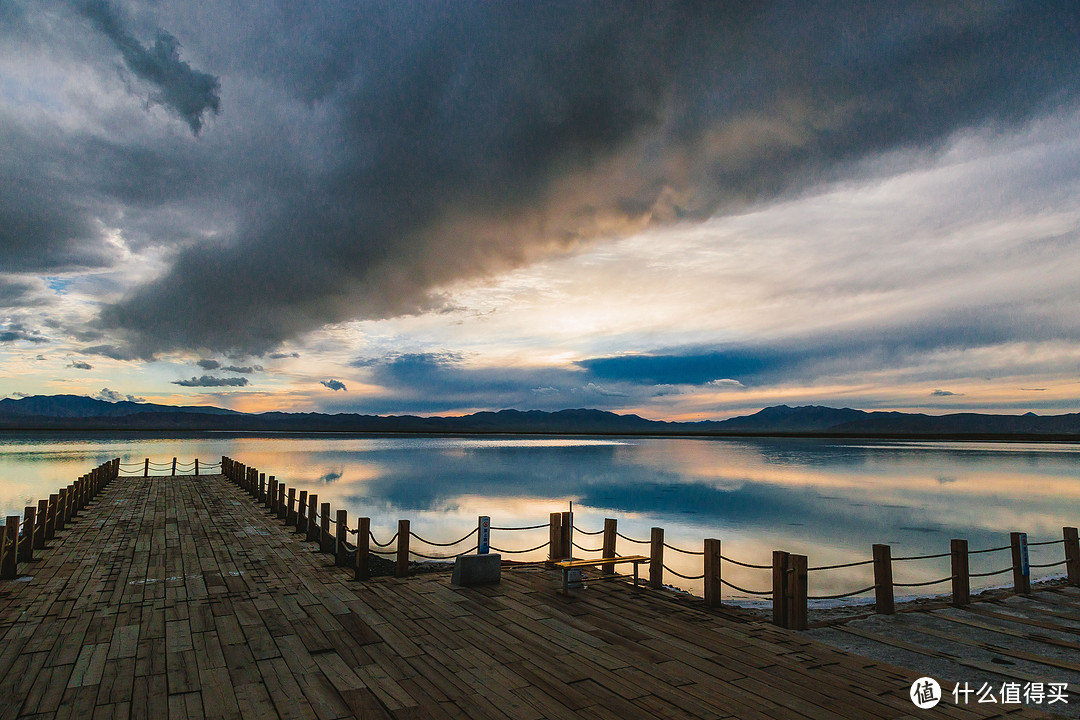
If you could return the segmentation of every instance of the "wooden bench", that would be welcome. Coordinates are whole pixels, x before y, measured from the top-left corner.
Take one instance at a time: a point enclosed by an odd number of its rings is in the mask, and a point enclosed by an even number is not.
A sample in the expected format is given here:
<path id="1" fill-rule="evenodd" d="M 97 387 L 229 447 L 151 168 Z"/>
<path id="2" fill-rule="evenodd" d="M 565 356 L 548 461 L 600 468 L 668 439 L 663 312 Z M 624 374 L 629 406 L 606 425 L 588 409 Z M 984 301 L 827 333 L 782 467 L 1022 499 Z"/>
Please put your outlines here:
<path id="1" fill-rule="evenodd" d="M 571 570 L 603 565 L 611 566 L 617 563 L 633 563 L 633 584 L 637 588 L 639 575 L 639 564 L 651 562 L 649 556 L 634 555 L 604 558 L 581 560 L 568 559 L 554 564 L 562 570 L 562 593 L 569 594 L 569 575 Z M 608 575 L 603 575 L 593 579 L 607 579 L 620 577 L 612 572 Z"/>

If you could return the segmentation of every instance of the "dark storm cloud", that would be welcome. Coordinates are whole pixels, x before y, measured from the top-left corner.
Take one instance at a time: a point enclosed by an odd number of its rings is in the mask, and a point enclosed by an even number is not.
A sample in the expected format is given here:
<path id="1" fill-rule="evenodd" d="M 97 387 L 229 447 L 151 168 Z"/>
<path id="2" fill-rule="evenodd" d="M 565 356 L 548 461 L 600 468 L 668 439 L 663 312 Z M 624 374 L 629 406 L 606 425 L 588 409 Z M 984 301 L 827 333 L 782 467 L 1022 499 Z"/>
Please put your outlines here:
<path id="1" fill-rule="evenodd" d="M 220 368 L 221 365 L 219 361 L 211 359 L 204 359 L 197 360 L 197 365 L 202 368 L 206 370 L 214 370 Z"/>
<path id="2" fill-rule="evenodd" d="M 187 387 L 242 387 L 249 384 L 248 379 L 244 377 L 234 378 L 224 378 L 204 375 L 202 376 L 172 381 L 172 384 L 176 384 L 180 386 Z"/>
<path id="3" fill-rule="evenodd" d="M 134 360 L 136 357 L 129 349 L 115 345 L 109 344 L 101 344 L 80 349 L 78 352 L 85 355 L 96 355 L 106 357 L 111 359 L 125 361 L 130 360 Z"/>
<path id="4" fill-rule="evenodd" d="M 224 371 L 242 374 L 250 374 L 256 372 L 261 372 L 265 369 L 261 365 L 245 366 L 229 365 L 222 368 Z"/>
<path id="5" fill-rule="evenodd" d="M 320 381 L 320 384 L 329 389 L 335 391 L 346 391 L 347 389 L 344 383 L 335 379 L 329 379 L 327 380 Z"/>
<path id="6" fill-rule="evenodd" d="M 67 366 L 75 369 L 88 370 L 92 370 L 93 366 L 90 364 L 83 361 L 74 360 Z"/>
<path id="7" fill-rule="evenodd" d="M 180 45 L 178 40 L 167 32 L 159 31 L 152 46 L 144 47 L 125 27 L 113 6 L 104 0 L 88 0 L 79 4 L 79 11 L 92 22 L 97 29 L 109 38 L 120 52 L 128 69 L 142 80 L 153 85 L 158 91 L 151 95 L 151 101 L 164 105 L 186 122 L 194 135 L 198 135 L 202 128 L 204 112 L 216 113 L 220 110 L 220 81 L 212 75 L 195 70 L 186 62 L 180 59 Z"/>
<path id="8" fill-rule="evenodd" d="M 0 343 L 20 342 L 27 342 L 39 344 L 48 342 L 47 338 L 41 335 L 40 331 L 32 328 L 27 328 L 22 322 L 9 322 L 6 328 L 0 328 Z"/>
<path id="9" fill-rule="evenodd" d="M 40 284 L 32 281 L 20 278 L 10 278 L 0 277 L 0 308 L 10 308 L 42 305 L 45 301 L 35 292 L 40 289 Z"/>
<path id="10" fill-rule="evenodd" d="M 182 190 L 214 183 L 221 223 L 206 234 L 214 243 L 185 243 L 168 272 L 101 312 L 102 327 L 130 331 L 138 353 L 195 348 L 258 353 L 325 323 L 357 318 L 384 318 L 438 307 L 438 287 L 526 263 L 544 252 L 651 224 L 698 218 L 787 195 L 824 179 L 847 177 L 856 161 L 901 148 L 934 149 L 957 130 L 985 124 L 1009 126 L 1074 101 L 1080 70 L 1076 3 L 952 4 L 901 2 L 823 8 L 809 3 L 453 3 L 321 4 L 308 12 L 270 1 L 238 12 L 230 4 L 212 4 L 195 17 L 183 3 L 162 2 L 142 9 L 141 27 L 167 27 L 212 61 L 232 95 L 212 135 L 215 153 L 175 148 L 166 162 L 145 162 L 117 188 L 111 172 L 92 179 L 88 196 L 121 209 L 178 207 L 186 218 L 196 205 Z M 181 61 L 171 36 L 144 48 L 109 6 L 97 2 L 84 11 L 120 50 L 132 72 L 155 85 L 162 101 L 195 129 L 218 102 L 214 78 Z M 94 237 L 79 197 L 60 194 L 73 211 L 58 215 L 52 237 Z M 163 180 L 156 195 L 140 189 L 142 176 Z M 144 148 L 147 160 L 159 159 L 161 147 Z M 153 234 L 154 222 L 144 221 L 138 231 Z M 123 229 L 128 215 L 113 213 Z"/>

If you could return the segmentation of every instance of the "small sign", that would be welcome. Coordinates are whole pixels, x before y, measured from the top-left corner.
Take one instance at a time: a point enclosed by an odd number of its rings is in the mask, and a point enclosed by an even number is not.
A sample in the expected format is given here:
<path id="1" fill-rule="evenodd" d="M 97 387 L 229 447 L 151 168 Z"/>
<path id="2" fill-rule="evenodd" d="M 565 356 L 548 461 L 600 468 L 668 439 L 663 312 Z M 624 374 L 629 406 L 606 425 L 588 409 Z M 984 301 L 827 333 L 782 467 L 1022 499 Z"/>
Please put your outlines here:
<path id="1" fill-rule="evenodd" d="M 1021 561 L 1021 565 L 1022 575 L 1026 577 L 1030 576 L 1029 556 L 1028 549 L 1027 532 L 1023 532 L 1019 534 Z"/>
<path id="2" fill-rule="evenodd" d="M 480 516 L 478 527 L 478 554 L 488 554 L 490 550 L 490 534 L 491 528 L 489 516 Z"/>

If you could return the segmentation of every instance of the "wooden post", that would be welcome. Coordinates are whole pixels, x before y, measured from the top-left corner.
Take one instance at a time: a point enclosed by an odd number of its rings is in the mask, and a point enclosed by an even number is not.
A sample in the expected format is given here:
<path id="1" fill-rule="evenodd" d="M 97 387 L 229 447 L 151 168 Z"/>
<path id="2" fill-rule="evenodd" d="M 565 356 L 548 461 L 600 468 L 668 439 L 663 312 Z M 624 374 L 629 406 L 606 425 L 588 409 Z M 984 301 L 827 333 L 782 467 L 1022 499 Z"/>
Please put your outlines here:
<path id="1" fill-rule="evenodd" d="M 561 513 L 555 512 L 549 514 L 549 560 L 553 562 L 560 561 L 566 557 L 562 551 L 561 542 L 562 537 L 561 526 Z"/>
<path id="2" fill-rule="evenodd" d="M 58 491 L 58 501 L 56 511 L 56 519 L 55 530 L 58 532 L 63 530 L 66 520 L 67 488 L 60 488 Z"/>
<path id="3" fill-rule="evenodd" d="M 267 486 L 267 491 L 265 505 L 269 510 L 271 514 L 276 514 L 277 510 L 277 486 L 278 484 L 275 476 L 271 475 L 268 479 Z"/>
<path id="4" fill-rule="evenodd" d="M 397 547 L 397 553 L 395 569 L 395 577 L 407 577 L 409 574 L 409 555 L 410 533 L 410 520 L 399 520 L 398 526 Z"/>
<path id="5" fill-rule="evenodd" d="M 1064 547 L 1066 561 L 1067 575 L 1069 584 L 1075 586 L 1080 586 L 1080 535 L 1077 527 L 1063 527 Z"/>
<path id="6" fill-rule="evenodd" d="M 1015 592 L 1024 595 L 1030 594 L 1030 574 L 1027 541 L 1027 534 L 1023 532 L 1011 532 L 1010 536 L 1012 555 L 1012 564 Z"/>
<path id="7" fill-rule="evenodd" d="M 663 585 L 663 570 L 664 530 L 654 526 L 651 531 L 651 550 L 649 570 L 649 584 L 652 589 L 660 589 Z"/>
<path id="8" fill-rule="evenodd" d="M 952 539 L 950 547 L 951 557 L 952 591 L 952 604 L 956 607 L 962 607 L 970 604 L 970 577 L 968 543 L 966 539 Z"/>
<path id="9" fill-rule="evenodd" d="M 195 476 L 199 476 L 199 459 L 195 457 L 194 464 L 194 474 Z"/>
<path id="10" fill-rule="evenodd" d="M 895 610 L 893 580 L 891 560 L 891 546 L 884 544 L 873 544 L 873 562 L 875 582 L 876 612 L 882 614 L 893 614 Z"/>
<path id="11" fill-rule="evenodd" d="M 286 520 L 286 525 L 295 527 L 297 522 L 296 499 L 296 488 L 288 488 L 288 493 L 285 518 Z"/>
<path id="12" fill-rule="evenodd" d="M 787 578 L 789 595 L 787 607 L 788 615 L 788 628 L 795 630 L 806 630 L 808 625 L 808 609 L 807 584 L 808 564 L 806 555 L 790 554 L 788 558 Z"/>
<path id="13" fill-rule="evenodd" d="M 177 459 L 178 458 L 174 457 L 172 459 L 171 476 L 175 476 L 176 474 L 177 463 Z"/>
<path id="14" fill-rule="evenodd" d="M 722 586 L 721 581 L 721 541 L 717 539 L 704 539 L 704 595 L 706 604 L 711 607 L 717 607 L 721 605 Z"/>
<path id="15" fill-rule="evenodd" d="M 266 473 L 258 473 L 258 498 L 260 503 L 264 505 L 264 507 L 269 507 L 269 503 L 267 494 Z"/>
<path id="16" fill-rule="evenodd" d="M 573 517 L 572 512 L 567 511 L 562 513 L 561 528 L 561 548 L 566 558 L 572 558 L 574 554 L 572 530 L 573 522 Z"/>
<path id="17" fill-rule="evenodd" d="M 295 524 L 296 532 L 301 533 L 306 533 L 307 527 L 307 519 L 306 515 L 307 509 L 307 497 L 308 493 L 305 489 L 299 492 L 297 516 Z"/>
<path id="18" fill-rule="evenodd" d="M 369 558 L 370 554 L 370 518 L 366 517 L 359 518 L 357 533 L 357 547 L 355 571 L 355 576 L 357 580 L 367 580 L 370 576 Z"/>
<path id="19" fill-rule="evenodd" d="M 48 515 L 49 501 L 46 499 L 41 499 L 38 503 L 36 522 L 33 544 L 35 549 L 45 549 L 45 532 Z"/>
<path id="20" fill-rule="evenodd" d="M 45 535 L 45 540 L 50 540 L 55 537 L 57 518 L 57 514 L 59 503 L 59 494 L 50 494 L 48 502 L 48 508 Z"/>
<path id="21" fill-rule="evenodd" d="M 605 518 L 603 535 L 602 554 L 606 558 L 614 558 L 616 554 L 617 526 L 617 520 L 614 518 Z M 615 570 L 615 563 L 607 563 L 602 566 L 602 574 L 614 574 Z"/>
<path id="22" fill-rule="evenodd" d="M 772 577 L 773 623 L 780 627 L 787 627 L 788 618 L 787 603 L 786 581 L 789 555 L 786 551 L 773 551 Z"/>
<path id="23" fill-rule="evenodd" d="M 307 527 L 306 540 L 313 541 L 318 539 L 319 528 L 315 521 L 316 521 L 318 502 L 318 498 L 317 494 L 309 494 L 308 499 L 308 508 Z"/>
<path id="24" fill-rule="evenodd" d="M 35 530 L 35 519 L 36 507 L 27 505 L 24 509 L 23 530 L 20 540 L 20 560 L 25 562 L 33 560 L 33 538 Z"/>
<path id="25" fill-rule="evenodd" d="M 331 503 L 321 503 L 320 512 L 320 525 L 319 538 L 320 552 L 334 554 L 334 539 L 330 532 L 331 510 Z"/>
<path id="26" fill-rule="evenodd" d="M 2 543 L 4 551 L 0 555 L 0 579 L 11 580 L 18 576 L 17 567 L 19 548 L 19 527 L 20 516 L 14 516 L 7 516 Z"/>
<path id="27" fill-rule="evenodd" d="M 278 518 L 283 520 L 287 518 L 286 492 L 286 488 L 283 482 L 278 482 L 277 514 Z"/>
<path id="28" fill-rule="evenodd" d="M 144 465 L 144 477 L 149 477 L 149 458 L 145 458 Z"/>
<path id="29" fill-rule="evenodd" d="M 335 565 L 345 565 L 347 557 L 347 545 L 346 547 L 348 529 L 347 524 L 347 511 L 339 509 L 336 513 L 336 531 L 335 554 Z"/>

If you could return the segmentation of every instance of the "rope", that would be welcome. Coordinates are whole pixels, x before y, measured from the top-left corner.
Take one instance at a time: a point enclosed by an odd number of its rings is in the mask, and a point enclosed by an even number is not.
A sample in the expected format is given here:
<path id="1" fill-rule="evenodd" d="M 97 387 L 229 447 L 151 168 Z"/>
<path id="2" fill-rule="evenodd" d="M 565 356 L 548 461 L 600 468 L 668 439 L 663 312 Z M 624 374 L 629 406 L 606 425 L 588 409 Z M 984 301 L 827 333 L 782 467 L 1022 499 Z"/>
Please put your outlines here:
<path id="1" fill-rule="evenodd" d="M 1044 568 L 1053 567 L 1066 564 L 1068 560 L 1063 560 L 1058 562 L 1045 564 L 1029 564 L 1029 568 Z"/>
<path id="2" fill-rule="evenodd" d="M 871 558 L 870 560 L 859 561 L 855 562 L 822 566 L 811 567 L 807 569 L 808 572 L 815 571 L 834 569 L 852 567 L 871 564 L 874 562 Z"/>
<path id="3" fill-rule="evenodd" d="M 398 537 L 398 533 L 395 533 L 391 539 L 385 543 L 381 543 L 377 541 L 369 529 L 369 536 L 371 540 L 376 546 L 381 547 L 387 547 L 396 541 Z"/>
<path id="4" fill-rule="evenodd" d="M 411 550 L 411 554 L 421 558 L 432 560 L 444 560 L 453 559 L 462 555 L 468 554 L 478 549 L 478 545 L 476 545 L 471 548 L 455 555 L 442 556 L 430 555 L 425 555 Z"/>
<path id="5" fill-rule="evenodd" d="M 1060 539 L 1056 540 L 1050 541 L 1030 542 L 1028 544 L 1029 547 L 1036 546 L 1043 546 L 1064 543 L 1064 539 Z"/>
<path id="6" fill-rule="evenodd" d="M 572 546 L 583 552 L 590 552 L 588 553 L 597 552 L 603 552 L 603 548 L 592 549 L 583 547 L 579 545 L 575 542 L 572 542 Z"/>
<path id="7" fill-rule="evenodd" d="M 754 569 L 772 569 L 772 565 L 758 565 L 741 562 L 721 555 L 721 559 L 738 566 Z"/>
<path id="8" fill-rule="evenodd" d="M 369 550 L 369 553 L 378 555 L 382 555 L 391 556 L 396 555 L 396 550 L 387 551 Z"/>
<path id="9" fill-rule="evenodd" d="M 757 591 L 745 589 L 733 584 L 722 578 L 721 579 L 721 584 L 743 593 L 751 595 L 765 596 L 772 595 L 772 590 L 764 591 Z"/>
<path id="10" fill-rule="evenodd" d="M 662 565 L 663 569 L 668 572 L 681 578 L 689 580 L 696 580 L 704 578 L 704 573 L 700 574 L 701 575 L 690 576 L 682 574 L 672 569 L 666 565 Z"/>
<path id="11" fill-rule="evenodd" d="M 593 532 L 586 531 L 579 528 L 575 525 L 571 525 L 574 531 L 585 535 L 601 535 L 604 531 L 603 529 Z"/>
<path id="12" fill-rule="evenodd" d="M 531 552 L 538 550 L 550 545 L 550 540 L 530 549 L 520 550 L 507 550 L 498 548 L 494 546 L 490 546 L 490 549 L 496 552 L 504 554 L 519 554 Z"/>
<path id="13" fill-rule="evenodd" d="M 1013 568 L 1010 566 L 1001 570 L 983 573 L 969 573 L 969 577 L 988 577 L 1005 573 L 1011 571 Z"/>
<path id="14" fill-rule="evenodd" d="M 955 576 L 948 576 L 941 579 L 926 582 L 906 583 L 893 583 L 893 587 L 919 587 L 937 584 L 952 580 Z"/>
<path id="15" fill-rule="evenodd" d="M 616 534 L 618 537 L 630 542 L 641 544 L 649 544 L 652 542 L 649 540 L 640 540 L 626 536 L 616 530 Z"/>
<path id="16" fill-rule="evenodd" d="M 897 557 L 893 557 L 891 561 L 900 561 L 917 560 L 941 558 L 951 556 L 951 552 L 946 552 L 944 553 L 930 554 L 917 556 Z"/>
<path id="17" fill-rule="evenodd" d="M 841 599 L 865 593 L 876 589 L 876 585 L 870 585 L 870 586 L 854 591 L 832 595 L 807 596 L 807 600 L 828 600 Z"/>
<path id="18" fill-rule="evenodd" d="M 433 546 L 442 547 L 448 547 L 459 544 L 478 532 L 478 528 L 475 528 L 466 535 L 455 541 L 447 543 L 441 543 L 429 541 L 410 531 L 409 535 L 423 543 Z"/>
<path id="19" fill-rule="evenodd" d="M 516 531 L 537 529 L 550 527 L 549 523 L 530 526 L 516 527 L 501 527 L 491 526 L 490 530 L 511 531 Z"/>
<path id="20" fill-rule="evenodd" d="M 687 550 L 670 545 L 665 542 L 663 545 L 665 547 L 672 550 L 689 555 L 700 556 L 704 556 L 704 551 L 693 551 Z"/>
<path id="21" fill-rule="evenodd" d="M 995 552 L 1003 550 L 1011 549 L 1011 545 L 1006 545 L 999 547 L 991 548 L 980 550 L 969 551 L 969 555 L 973 554 L 977 554 Z"/>

